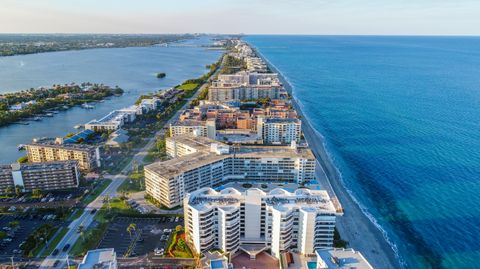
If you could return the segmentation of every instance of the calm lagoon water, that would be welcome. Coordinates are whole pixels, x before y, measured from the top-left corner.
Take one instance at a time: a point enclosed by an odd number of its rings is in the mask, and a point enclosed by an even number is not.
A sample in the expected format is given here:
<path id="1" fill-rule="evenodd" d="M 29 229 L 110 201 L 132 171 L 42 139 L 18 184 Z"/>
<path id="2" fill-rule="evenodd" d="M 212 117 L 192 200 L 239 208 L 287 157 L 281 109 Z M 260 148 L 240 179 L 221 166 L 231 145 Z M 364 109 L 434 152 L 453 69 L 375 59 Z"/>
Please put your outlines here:
<path id="1" fill-rule="evenodd" d="M 62 136 L 69 132 L 76 131 L 72 126 L 85 123 L 92 119 L 99 118 L 113 110 L 132 105 L 139 95 L 174 86 L 187 79 L 198 77 L 207 72 L 205 66 L 218 60 L 222 52 L 217 50 L 210 50 L 197 46 L 168 47 L 154 46 L 148 47 L 97 49 L 46 53 L 6 57 L 0 57 L 0 92 L 12 92 L 20 90 L 56 84 L 74 82 L 78 83 L 87 82 L 102 83 L 113 86 L 117 85 L 125 90 L 125 95 L 97 104 L 95 109 L 87 110 L 78 107 L 58 114 L 51 118 L 45 118 L 39 122 L 32 122 L 28 125 L 11 125 L 0 129 L 0 163 L 9 163 L 14 161 L 25 153 L 17 150 L 17 145 L 30 142 L 33 137 L 47 137 Z M 208 44 L 210 40 L 206 37 L 186 41 L 181 44 L 196 45 Z M 164 72 L 168 75 L 163 79 L 156 79 L 156 72 Z"/>
<path id="2" fill-rule="evenodd" d="M 399 249 L 401 259 L 411 268 L 476 268 L 480 259 L 480 149 L 480 37 L 393 37 L 305 36 L 250 36 L 245 39 L 256 47 L 291 82 L 295 96 L 304 108 L 304 112 L 317 130 L 325 137 L 328 149 L 341 172 L 346 186 L 379 222 Z"/>

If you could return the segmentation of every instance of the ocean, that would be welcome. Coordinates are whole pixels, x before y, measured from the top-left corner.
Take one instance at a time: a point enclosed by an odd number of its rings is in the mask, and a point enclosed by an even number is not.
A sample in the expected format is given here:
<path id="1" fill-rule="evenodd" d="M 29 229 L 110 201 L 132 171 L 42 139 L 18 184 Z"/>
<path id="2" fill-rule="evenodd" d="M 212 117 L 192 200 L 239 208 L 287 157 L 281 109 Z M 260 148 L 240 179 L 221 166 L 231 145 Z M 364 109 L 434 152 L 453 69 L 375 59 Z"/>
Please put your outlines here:
<path id="1" fill-rule="evenodd" d="M 341 173 L 345 185 L 359 202 L 372 214 L 398 249 L 400 258 L 407 268 L 476 268 L 480 259 L 480 142 L 480 37 L 305 36 L 248 36 L 244 39 L 252 45 L 278 69 L 291 84 L 294 96 L 300 104 L 304 113 L 315 129 L 324 136 L 327 149 Z"/>
<path id="2" fill-rule="evenodd" d="M 0 57 L 0 93 L 11 92 L 44 86 L 74 82 L 79 84 L 83 82 L 103 83 L 107 85 L 120 87 L 126 91 L 121 97 L 114 97 L 102 103 L 95 104 L 95 109 L 84 109 L 76 107 L 58 114 L 50 118 L 44 118 L 38 122 L 32 122 L 28 125 L 11 125 L 4 127 L 0 127 L 0 164 L 13 163 L 26 152 L 17 150 L 17 145 L 31 142 L 32 138 L 39 137 L 50 137 L 63 136 L 70 132 L 77 132 L 73 127 L 78 124 L 83 124 L 93 119 L 99 119 L 113 110 L 133 105 L 138 96 L 175 86 L 187 79 L 196 78 L 208 72 L 206 65 L 216 62 L 224 51 L 207 49 L 201 46 L 214 42 L 207 36 L 183 41 L 181 46 L 162 46 L 92 49 L 72 51 L 53 52 L 5 57 Z M 166 72 L 166 77 L 162 79 L 156 78 L 156 72 Z"/>

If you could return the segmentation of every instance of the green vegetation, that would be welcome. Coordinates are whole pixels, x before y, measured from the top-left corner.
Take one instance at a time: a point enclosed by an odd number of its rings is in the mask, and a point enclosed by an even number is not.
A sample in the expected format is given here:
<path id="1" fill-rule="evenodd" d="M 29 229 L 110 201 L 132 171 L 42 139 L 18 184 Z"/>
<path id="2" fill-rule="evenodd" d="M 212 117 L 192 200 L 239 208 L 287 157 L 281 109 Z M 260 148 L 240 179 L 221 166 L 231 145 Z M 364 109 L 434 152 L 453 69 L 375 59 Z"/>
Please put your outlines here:
<path id="1" fill-rule="evenodd" d="M 157 73 L 156 76 L 158 78 L 163 78 L 167 75 L 164 73 Z"/>
<path id="2" fill-rule="evenodd" d="M 143 169 L 139 169 L 138 171 L 133 171 L 128 177 L 119 187 L 117 191 L 120 192 L 139 192 L 145 190 L 144 176 Z"/>
<path id="3" fill-rule="evenodd" d="M 33 189 L 31 194 L 32 198 L 42 198 L 43 196 L 42 190 L 40 189 Z"/>
<path id="4" fill-rule="evenodd" d="M 167 249 L 166 253 L 171 257 L 186 258 L 192 258 L 194 257 L 192 252 L 188 246 L 185 240 L 185 234 L 182 226 L 177 227 L 176 230 L 173 232 L 167 243 Z"/>
<path id="5" fill-rule="evenodd" d="M 61 240 L 69 230 L 69 228 L 67 227 L 62 227 L 56 234 L 56 235 L 48 244 L 39 255 L 41 257 L 46 257 L 50 255 L 56 247 Z"/>
<path id="6" fill-rule="evenodd" d="M 74 256 L 82 256 L 90 249 L 95 249 L 103 236 L 107 228 L 109 223 L 114 220 L 115 217 L 120 214 L 131 215 L 131 216 L 140 215 L 140 213 L 131 207 L 127 202 L 126 197 L 120 198 L 115 198 L 111 199 L 107 196 L 104 200 L 104 204 L 95 216 L 95 220 L 98 224 L 96 227 L 88 231 L 81 231 L 82 235 L 75 243 L 72 248 L 70 254 Z"/>
<path id="7" fill-rule="evenodd" d="M 83 214 L 84 210 L 82 207 L 82 209 L 78 208 L 79 209 L 76 209 L 70 217 L 69 220 L 72 221 L 78 218 Z"/>
<path id="8" fill-rule="evenodd" d="M 106 231 L 109 224 L 105 222 L 99 224 L 94 228 L 86 232 L 83 232 L 83 235 L 75 243 L 72 247 L 70 251 L 70 255 L 76 257 L 85 255 L 87 251 L 91 249 L 95 249 Z"/>
<path id="9" fill-rule="evenodd" d="M 167 158 L 166 150 L 165 137 L 158 137 L 156 141 L 155 146 L 150 149 L 149 150 L 143 161 L 146 163 L 151 163 L 157 160 L 166 160 Z"/>
<path id="10" fill-rule="evenodd" d="M 228 55 L 225 56 L 224 64 L 221 70 L 220 69 L 220 73 L 225 74 L 233 74 L 237 72 L 242 70 L 246 70 L 246 63 L 241 59 Z"/>
<path id="11" fill-rule="evenodd" d="M 185 91 L 189 91 L 196 90 L 199 85 L 198 83 L 188 83 L 180 85 L 177 89 L 183 90 Z"/>
<path id="12" fill-rule="evenodd" d="M 81 85 L 54 85 L 50 88 L 31 89 L 26 91 L 12 93 L 0 94 L 0 126 L 11 124 L 20 120 L 33 117 L 41 114 L 50 109 L 58 109 L 64 106 L 70 107 L 83 104 L 89 102 L 101 100 L 109 96 L 122 94 L 123 90 L 117 87 L 113 88 L 99 84 L 84 83 Z M 22 110 L 10 110 L 10 106 L 24 103 Z M 86 86 L 89 90 L 84 90 Z"/>
<path id="13" fill-rule="evenodd" d="M 111 180 L 109 179 L 104 179 L 100 181 L 99 181 L 91 192 L 87 193 L 82 199 L 82 202 L 86 205 L 90 203 L 96 199 L 106 188 L 111 182 Z"/>
<path id="14" fill-rule="evenodd" d="M 53 226 L 50 224 L 43 224 L 38 228 L 26 239 L 25 243 L 22 248 L 24 255 L 28 257 L 36 257 L 39 253 L 44 247 L 46 243 L 46 241 L 51 239 L 56 232 L 58 228 Z"/>
<path id="15" fill-rule="evenodd" d="M 18 158 L 17 162 L 20 163 L 27 163 L 28 161 L 28 156 L 26 155 L 24 156 L 23 156 L 19 158 Z"/>
<path id="16" fill-rule="evenodd" d="M 334 230 L 334 236 L 333 247 L 338 248 L 347 248 L 348 246 L 348 241 L 341 239 L 340 235 L 337 229 L 335 227 Z"/>
<path id="17" fill-rule="evenodd" d="M 177 35 L 169 34 L 142 35 L 130 34 L 117 35 L 117 34 L 73 34 L 64 35 L 42 34 L 28 35 L 16 34 L 0 35 L 0 56 L 9 56 L 21 54 L 27 54 L 47 52 L 87 49 L 96 48 L 113 48 L 136 47 L 152 46 L 152 45 L 169 43 L 192 38 L 192 35 L 188 34 Z"/>

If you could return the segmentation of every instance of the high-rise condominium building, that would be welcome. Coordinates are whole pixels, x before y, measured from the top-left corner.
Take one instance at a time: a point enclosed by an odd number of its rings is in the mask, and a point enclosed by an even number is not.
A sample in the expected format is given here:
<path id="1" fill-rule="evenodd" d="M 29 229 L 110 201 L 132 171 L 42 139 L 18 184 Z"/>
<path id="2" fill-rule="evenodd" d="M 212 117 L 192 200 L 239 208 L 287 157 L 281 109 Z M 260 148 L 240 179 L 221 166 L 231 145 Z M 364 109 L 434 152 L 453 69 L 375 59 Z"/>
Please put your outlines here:
<path id="1" fill-rule="evenodd" d="M 78 187 L 79 181 L 79 170 L 78 161 L 58 161 L 56 162 L 35 163 L 4 165 L 0 166 L 0 193 L 5 193 L 8 188 L 15 189 L 18 185 L 24 192 L 30 192 L 36 189 L 45 190 L 45 191 L 65 189 Z"/>
<path id="2" fill-rule="evenodd" d="M 185 194 L 203 187 L 214 187 L 232 181 L 246 181 L 250 180 L 268 182 L 293 182 L 298 183 L 307 182 L 314 179 L 315 171 L 315 158 L 310 149 L 293 146 L 248 146 L 230 147 L 218 141 L 207 142 L 207 138 L 198 139 L 194 137 L 189 137 L 171 137 L 167 141 L 167 151 L 170 156 L 182 156 L 174 159 L 162 162 L 158 162 L 145 166 L 145 173 L 146 193 L 167 207 L 179 206 Z"/>
<path id="3" fill-rule="evenodd" d="M 203 188 L 186 195 L 184 202 L 185 227 L 188 240 L 195 246 L 195 251 L 199 253 L 214 249 L 219 249 L 228 253 L 235 253 L 239 248 L 247 252 L 252 249 L 260 250 L 269 248 L 274 256 L 278 257 L 282 251 L 290 250 L 305 254 L 313 254 L 317 248 L 332 247 L 336 218 L 336 211 L 326 191 L 320 190 L 299 189 L 293 192 L 282 189 L 275 189 L 267 193 L 259 189 L 248 189 L 244 193 L 232 188 L 216 191 L 210 188 Z"/>
<path id="4" fill-rule="evenodd" d="M 257 117 L 257 133 L 259 137 L 262 137 L 264 144 L 291 144 L 291 142 L 299 142 L 301 137 L 301 120 L 294 118 L 273 118 Z"/>

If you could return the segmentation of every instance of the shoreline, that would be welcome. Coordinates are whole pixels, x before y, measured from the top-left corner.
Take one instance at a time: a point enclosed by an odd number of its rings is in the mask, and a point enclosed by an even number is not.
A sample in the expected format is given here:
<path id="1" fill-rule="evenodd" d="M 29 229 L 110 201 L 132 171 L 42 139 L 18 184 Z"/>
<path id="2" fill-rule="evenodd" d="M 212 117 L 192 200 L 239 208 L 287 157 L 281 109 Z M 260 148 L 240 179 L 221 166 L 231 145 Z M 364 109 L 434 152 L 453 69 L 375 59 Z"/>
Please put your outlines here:
<path id="1" fill-rule="evenodd" d="M 342 239 L 348 241 L 348 246 L 361 252 L 372 265 L 375 268 L 403 268 L 399 255 L 394 249 L 396 245 L 389 241 L 383 229 L 365 214 L 359 203 L 349 192 L 345 185 L 337 168 L 333 163 L 324 145 L 324 140 L 321 136 L 311 125 L 308 119 L 303 112 L 300 105 L 293 94 L 293 87 L 280 71 L 253 46 L 249 44 L 264 61 L 273 72 L 277 73 L 285 88 L 291 97 L 292 105 L 302 120 L 302 130 L 309 146 L 313 152 L 317 160 L 318 168 L 316 172 L 317 180 L 323 185 L 327 183 L 340 203 L 344 211 L 344 215 L 337 218 L 337 227 Z M 325 182 L 320 182 L 320 177 L 324 178 Z"/>

